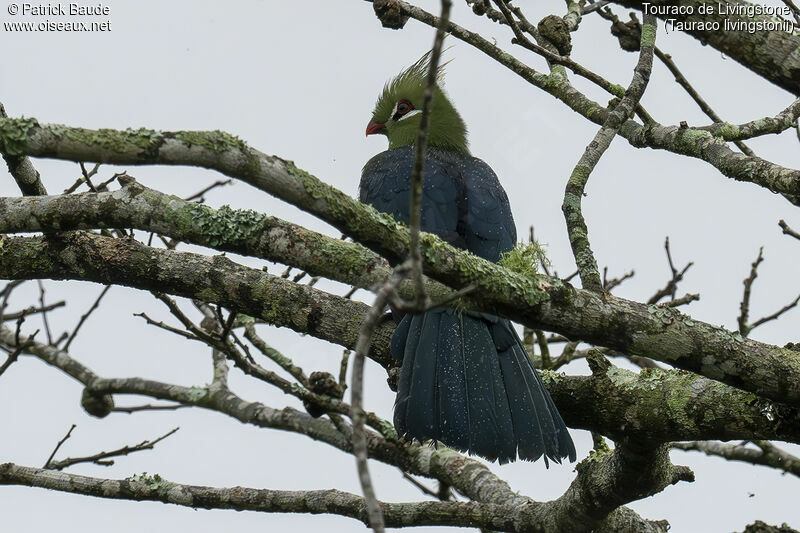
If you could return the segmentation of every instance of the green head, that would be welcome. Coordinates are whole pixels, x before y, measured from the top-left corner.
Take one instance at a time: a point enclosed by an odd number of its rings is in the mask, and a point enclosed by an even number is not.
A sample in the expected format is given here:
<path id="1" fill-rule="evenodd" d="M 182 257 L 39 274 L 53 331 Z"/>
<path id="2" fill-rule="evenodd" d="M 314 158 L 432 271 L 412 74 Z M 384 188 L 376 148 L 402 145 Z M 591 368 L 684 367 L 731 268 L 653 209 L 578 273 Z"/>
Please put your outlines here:
<path id="1" fill-rule="evenodd" d="M 366 135 L 379 133 L 388 136 L 390 149 L 415 144 L 420 121 L 429 65 L 430 54 L 428 53 L 386 84 L 376 103 L 371 120 L 366 129 Z M 439 149 L 468 154 L 467 128 L 462 119 L 440 86 L 444 73 L 444 64 L 438 68 L 437 82 L 431 104 L 428 127 L 428 144 Z"/>

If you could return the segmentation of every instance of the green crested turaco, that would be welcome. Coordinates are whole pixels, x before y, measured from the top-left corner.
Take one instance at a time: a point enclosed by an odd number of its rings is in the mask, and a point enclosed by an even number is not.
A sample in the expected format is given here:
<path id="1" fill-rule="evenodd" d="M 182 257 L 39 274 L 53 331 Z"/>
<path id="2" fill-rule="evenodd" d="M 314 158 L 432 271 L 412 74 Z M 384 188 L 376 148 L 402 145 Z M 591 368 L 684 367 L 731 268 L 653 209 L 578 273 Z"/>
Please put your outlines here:
<path id="1" fill-rule="evenodd" d="M 398 323 L 391 342 L 391 352 L 402 364 L 395 404 L 394 424 L 401 437 L 422 442 L 432 439 L 455 449 L 504 463 L 518 458 L 533 461 L 544 455 L 546 461 L 575 460 L 575 448 L 563 421 L 510 322 L 493 315 L 442 307 L 418 314 L 392 313 Z M 434 234 L 451 244 L 495 263 L 516 243 L 516 231 L 507 195 L 489 165 L 470 154 L 465 123 L 441 87 L 441 67 L 430 110 L 421 213 L 421 230 Z M 366 129 L 366 135 L 379 134 L 388 137 L 389 149 L 371 158 L 364 167 L 360 183 L 360 200 L 408 224 L 409 216 L 410 179 L 429 63 L 429 53 L 385 85 Z"/>

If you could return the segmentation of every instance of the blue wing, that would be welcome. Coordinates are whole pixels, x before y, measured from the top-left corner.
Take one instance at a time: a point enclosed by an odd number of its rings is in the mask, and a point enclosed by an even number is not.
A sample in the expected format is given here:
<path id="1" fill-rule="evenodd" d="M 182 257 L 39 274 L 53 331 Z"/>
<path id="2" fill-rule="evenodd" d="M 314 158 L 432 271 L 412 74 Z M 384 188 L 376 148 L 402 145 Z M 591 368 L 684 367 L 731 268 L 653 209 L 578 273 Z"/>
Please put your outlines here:
<path id="1" fill-rule="evenodd" d="M 494 172 L 485 162 L 470 156 L 454 154 L 431 148 L 426 153 L 423 190 L 421 230 L 435 234 L 447 242 L 488 260 L 498 261 L 502 252 L 510 250 L 516 241 L 516 231 L 507 196 Z M 360 200 L 382 211 L 393 215 L 398 220 L 408 224 L 409 214 L 410 180 L 413 164 L 413 147 L 408 146 L 383 152 L 372 158 L 363 168 L 360 186 Z"/>

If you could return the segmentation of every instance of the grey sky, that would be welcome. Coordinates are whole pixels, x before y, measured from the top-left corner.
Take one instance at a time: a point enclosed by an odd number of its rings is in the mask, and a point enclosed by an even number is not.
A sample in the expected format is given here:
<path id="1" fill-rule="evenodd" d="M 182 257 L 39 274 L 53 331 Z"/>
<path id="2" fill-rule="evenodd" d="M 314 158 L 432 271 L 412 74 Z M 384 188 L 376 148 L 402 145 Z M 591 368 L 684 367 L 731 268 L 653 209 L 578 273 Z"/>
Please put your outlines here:
<path id="1" fill-rule="evenodd" d="M 234 2 L 180 1 L 103 2 L 110 7 L 110 33 L 0 33 L 0 98 L 11 116 L 34 116 L 37 120 L 86 127 L 222 130 L 238 135 L 256 148 L 288 159 L 342 190 L 355 195 L 361 167 L 370 156 L 385 149 L 385 138 L 363 137 L 373 104 L 385 81 L 419 57 L 432 43 L 433 30 L 412 20 L 402 32 L 381 29 L 368 3 L 358 0 L 242 1 Z M 676 263 L 695 261 L 680 292 L 700 292 L 702 299 L 685 310 L 699 319 L 734 329 L 743 280 L 762 244 L 766 255 L 754 289 L 752 316 L 772 313 L 800 292 L 797 276 L 800 246 L 780 233 L 778 218 L 800 228 L 800 216 L 784 199 L 753 185 L 732 182 L 704 163 L 663 152 L 635 149 L 617 139 L 591 176 L 583 207 L 598 260 L 613 277 L 634 268 L 637 274 L 617 291 L 618 295 L 644 301 L 668 280 L 662 241 L 669 234 Z M 196 410 L 89 418 L 79 407 L 80 388 L 67 377 L 33 359 L 23 359 L 0 379 L 0 461 L 39 467 L 72 422 L 79 425 L 60 456 L 89 454 L 154 437 L 179 424 L 183 429 L 153 451 L 119 459 L 113 468 L 82 466 L 71 471 L 104 477 L 124 477 L 145 471 L 182 483 L 286 489 L 337 488 L 359 493 L 353 459 L 300 436 L 246 427 L 221 415 Z M 494 168 L 509 194 L 521 237 L 532 223 L 559 274 L 575 269 L 560 209 L 565 181 L 597 127 L 468 46 L 451 38 L 446 87 L 470 129 L 471 150 Z M 364 530 L 359 523 L 342 518 L 190 510 L 161 504 L 108 501 L 20 487 L 0 488 L 0 515 L 8 531 L 140 531 L 144 529 L 200 531 Z M 675 452 L 672 460 L 693 467 L 698 479 L 631 506 L 648 518 L 670 520 L 674 531 L 739 531 L 756 519 L 800 527 L 797 479 L 765 469 Z M 105 377 L 139 376 L 190 385 L 210 381 L 209 351 L 147 326 L 133 312 L 168 316 L 149 294 L 116 287 L 71 348 L 75 356 Z M 659 25 L 658 41 L 723 118 L 735 123 L 776 114 L 794 99 L 714 50 Z M 636 55 L 620 52 L 604 21 L 590 15 L 574 38 L 573 58 L 622 86 L 629 83 Z M 708 122 L 658 62 L 643 104 L 663 124 Z M 540 500 L 558 496 L 573 478 L 572 467 L 519 463 L 495 468 L 517 490 Z M 241 184 L 212 192 L 208 203 L 254 209 L 337 235 L 327 224 Z M 337 369 L 341 349 L 282 329 L 263 330 L 268 341 L 309 369 Z M 198 191 L 218 176 L 197 168 L 126 168 L 147 186 L 183 196 Z M 54 331 L 71 328 L 102 288 L 94 284 L 45 282 L 49 300 L 68 298 L 69 306 L 52 314 Z M 749 143 L 760 156 L 794 168 L 800 167 L 797 138 L 789 132 Z M 379 498 L 406 502 L 421 497 L 397 471 L 372 463 Z M 35 161 L 51 194 L 62 191 L 80 174 L 77 165 L 50 161 Z M 390 419 L 393 397 L 379 368 L 369 365 L 367 403 L 375 411 Z M 779 344 L 798 340 L 799 311 L 753 332 L 756 339 Z M 509 48 L 510 32 L 476 17 L 458 0 L 452 18 Z M 232 371 L 232 384 L 242 396 L 277 406 L 296 403 Z M 547 1 L 526 12 L 531 20 L 564 11 L 563 2 Z M 33 283 L 13 301 L 23 307 L 39 297 Z M 42 17 L 9 16 L 5 3 L 0 8 L 0 21 L 42 21 Z M 591 442 L 586 432 L 572 431 L 582 458 Z M 573 83 L 603 103 L 609 97 L 577 78 Z M 513 48 L 514 54 L 540 70 L 546 68 L 539 58 Z M 0 195 L 19 194 L 7 175 L 0 182 Z M 439 1 L 414 2 L 435 12 Z M 321 287 L 342 294 L 347 289 L 330 283 Z M 123 168 L 103 166 L 104 178 Z M 567 371 L 586 372 L 579 363 Z M 41 325 L 31 318 L 29 332 Z"/>

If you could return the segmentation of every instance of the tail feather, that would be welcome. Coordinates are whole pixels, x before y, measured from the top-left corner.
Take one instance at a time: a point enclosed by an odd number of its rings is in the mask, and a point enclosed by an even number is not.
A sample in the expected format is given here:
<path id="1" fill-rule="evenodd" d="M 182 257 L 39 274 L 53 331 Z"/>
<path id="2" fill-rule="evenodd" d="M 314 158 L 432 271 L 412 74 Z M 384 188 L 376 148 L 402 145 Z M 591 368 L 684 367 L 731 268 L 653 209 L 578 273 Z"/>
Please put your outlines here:
<path id="1" fill-rule="evenodd" d="M 421 332 L 421 317 L 408 315 L 399 324 L 392 337 L 392 351 L 396 358 L 402 359 L 402 366 L 398 386 L 398 391 L 395 401 L 394 424 L 399 435 L 403 436 L 407 435 L 407 413 L 410 400 L 410 390 L 419 339 Z M 410 320 L 416 317 L 420 320 Z"/>
<path id="2" fill-rule="evenodd" d="M 459 321 L 462 333 L 461 346 L 467 383 L 468 404 L 471 426 L 469 435 L 470 441 L 469 450 L 488 459 L 506 462 L 509 456 L 516 457 L 514 431 L 507 396 L 497 357 L 487 357 L 486 354 L 496 354 L 495 345 L 484 322 L 480 318 L 445 311 L 454 319 Z"/>
<path id="3" fill-rule="evenodd" d="M 560 464 L 561 458 L 557 447 L 556 428 L 546 399 L 548 395 L 530 361 L 529 357 L 522 347 L 515 347 L 511 349 L 513 357 L 521 369 L 526 388 L 524 392 L 532 406 L 541 444 L 544 445 L 545 465 L 549 457 Z M 527 442 L 521 440 L 520 445 L 522 453 L 526 453 Z"/>
<path id="4" fill-rule="evenodd" d="M 526 373 L 523 366 L 514 350 L 510 349 L 500 354 L 500 360 L 509 397 L 509 404 L 511 409 L 513 422 L 516 429 L 519 446 L 519 455 L 521 459 L 536 461 L 542 456 L 546 449 L 543 433 L 535 405 L 530 390 L 530 380 L 526 378 Z"/>
<path id="5" fill-rule="evenodd" d="M 474 313 L 459 313 L 451 309 L 439 308 L 420 315 L 406 315 L 399 324 L 392 339 L 392 353 L 403 361 L 395 406 L 394 422 L 399 435 L 412 440 L 438 440 L 453 448 L 503 462 L 517 459 L 536 460 L 542 456 L 560 463 L 563 457 L 575 461 L 575 449 L 566 427 L 511 324 L 506 320 L 490 315 Z"/>
<path id="6" fill-rule="evenodd" d="M 461 347 L 463 335 L 460 321 L 446 320 L 441 325 L 439 333 L 439 350 L 437 354 L 438 363 L 436 381 L 439 392 L 439 423 L 440 433 L 439 440 L 458 450 L 466 450 L 470 448 L 470 434 L 471 420 L 468 405 L 467 383 Z"/>
<path id="7" fill-rule="evenodd" d="M 409 394 L 413 401 L 409 402 L 406 412 L 406 431 L 421 441 L 439 438 L 436 378 L 439 347 L 439 332 L 441 317 L 441 313 L 425 313 L 414 320 L 412 324 L 419 323 L 420 334 L 418 344 L 412 348 L 415 352 Z"/>

